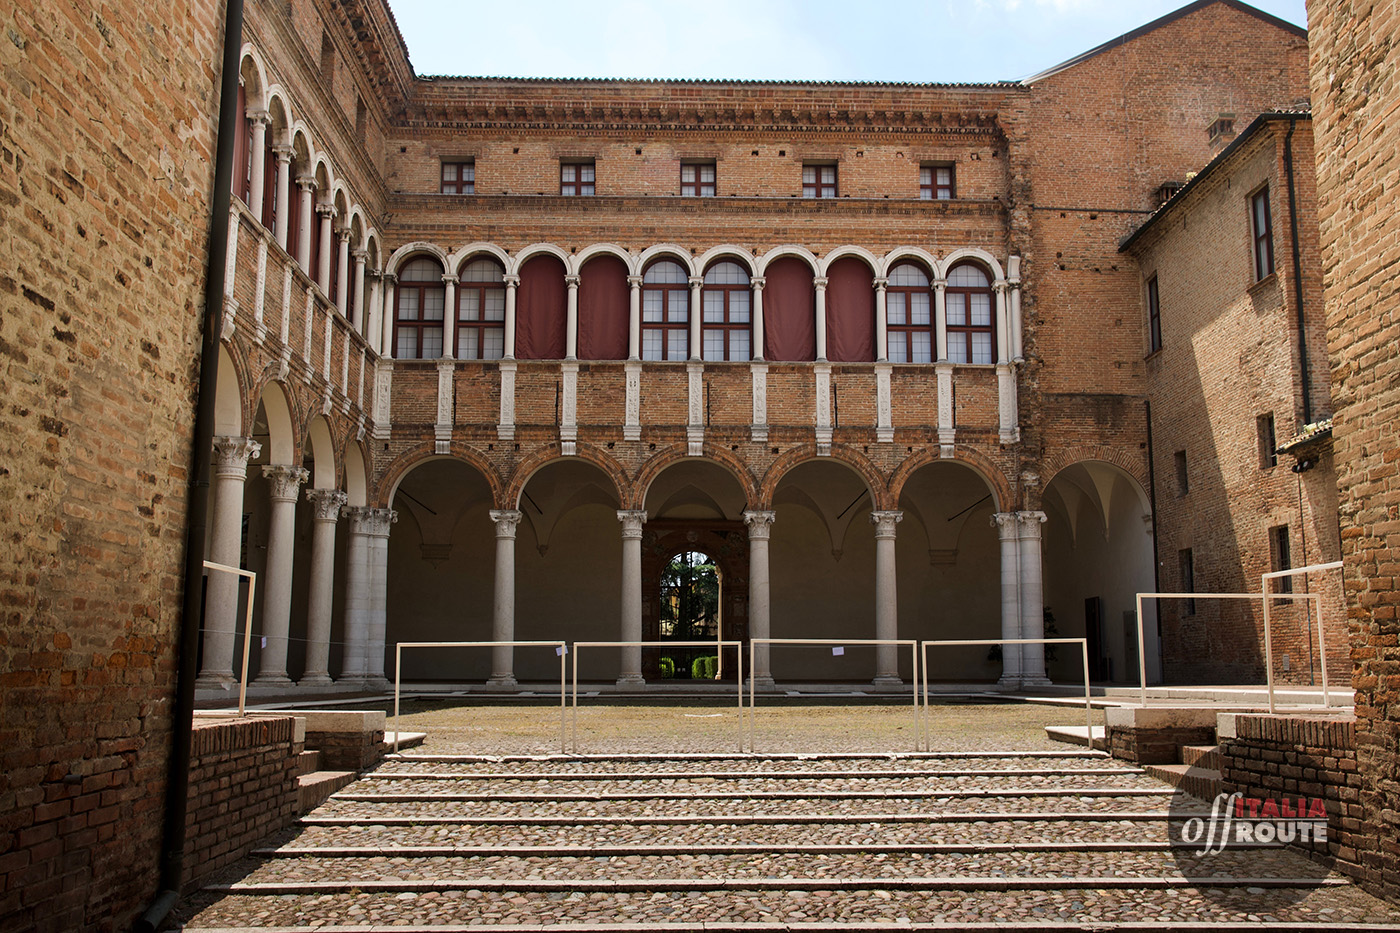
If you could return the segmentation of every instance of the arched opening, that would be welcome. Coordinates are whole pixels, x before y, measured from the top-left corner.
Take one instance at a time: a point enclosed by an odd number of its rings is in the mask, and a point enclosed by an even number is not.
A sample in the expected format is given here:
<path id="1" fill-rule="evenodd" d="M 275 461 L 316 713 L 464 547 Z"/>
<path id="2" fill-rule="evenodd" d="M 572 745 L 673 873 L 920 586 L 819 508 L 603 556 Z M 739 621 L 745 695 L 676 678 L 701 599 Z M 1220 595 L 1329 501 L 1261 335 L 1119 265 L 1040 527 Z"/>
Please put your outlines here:
<path id="1" fill-rule="evenodd" d="M 814 361 L 816 356 L 815 313 L 815 293 L 813 269 L 800 258 L 785 256 L 776 259 L 767 265 L 765 272 L 766 285 L 764 291 L 764 345 L 766 358 L 775 361 Z"/>
<path id="2" fill-rule="evenodd" d="M 627 264 L 617 256 L 605 254 L 589 259 L 581 268 L 578 298 L 578 340 L 577 355 L 580 360 L 625 360 L 628 355 L 630 316 L 630 290 Z"/>
<path id="3" fill-rule="evenodd" d="M 294 468 L 294 440 L 292 420 L 286 396 L 278 384 L 270 383 L 264 387 L 255 412 L 250 435 L 261 447 L 259 455 L 250 461 L 244 492 L 243 510 L 245 523 L 244 568 L 255 573 L 258 584 L 253 620 L 254 633 L 267 633 L 269 565 L 269 550 L 274 532 L 273 477 L 268 476 L 270 467 Z M 249 665 L 250 675 L 261 676 L 270 669 L 281 675 L 273 680 L 279 685 L 285 685 L 285 662 L 286 634 L 280 631 L 273 636 L 282 642 L 274 647 L 274 659 L 270 665 L 264 664 L 265 647 L 261 638 L 253 638 L 250 644 Z M 241 664 L 242 643 L 240 638 L 235 645 L 235 664 Z M 245 592 L 240 592 L 239 619 L 243 619 Z M 296 508 L 294 503 L 288 507 L 293 515 Z M 292 552 L 284 548 L 282 555 L 289 556 Z"/>
<path id="4" fill-rule="evenodd" d="M 898 505 L 904 517 L 897 527 L 896 552 L 900 637 L 923 640 L 964 639 L 993 639 L 1002 637 L 1001 574 L 998 534 L 990 518 L 999 509 L 991 487 L 976 470 L 956 462 L 934 462 L 914 470 L 902 487 Z M 984 682 L 997 680 L 1002 674 L 1001 651 L 987 646 L 931 648 L 928 654 L 930 678 L 943 682 Z"/>
<path id="5" fill-rule="evenodd" d="M 827 356 L 831 362 L 872 362 L 876 359 L 875 334 L 875 299 L 872 270 L 863 259 L 853 256 L 845 256 L 832 263 L 828 271 L 826 300 Z"/>
<path id="6" fill-rule="evenodd" d="M 398 642 L 443 641 L 485 641 L 491 639 L 495 568 L 495 530 L 489 513 L 493 506 L 489 482 L 476 468 L 459 460 L 444 458 L 425 461 L 404 475 L 391 500 L 400 517 L 388 541 L 386 668 L 392 678 L 395 646 Z M 491 673 L 490 649 L 458 650 L 412 650 L 404 653 L 402 676 L 405 682 L 442 682 L 484 681 Z"/>
<path id="7" fill-rule="evenodd" d="M 1092 680 L 1135 684 L 1139 676 L 1135 594 L 1154 590 L 1151 509 L 1147 497 L 1136 481 L 1119 467 L 1100 461 L 1082 461 L 1060 471 L 1047 486 L 1043 501 L 1047 518 L 1044 533 L 1046 619 L 1064 637 L 1087 637 Z M 1156 610 L 1149 602 L 1144 608 L 1148 682 L 1159 682 L 1162 676 Z M 1058 661 L 1059 666 L 1078 675 L 1079 662 Z M 1050 663 L 1052 677 L 1057 677 L 1057 661 Z"/>
<path id="8" fill-rule="evenodd" d="M 662 566 L 659 583 L 658 641 L 662 643 L 657 660 L 659 679 L 694 680 L 715 680 L 719 675 L 720 653 L 717 648 L 694 646 L 667 646 L 667 642 L 717 641 L 721 630 L 722 574 L 714 558 L 703 551 L 686 548 L 672 555 Z"/>

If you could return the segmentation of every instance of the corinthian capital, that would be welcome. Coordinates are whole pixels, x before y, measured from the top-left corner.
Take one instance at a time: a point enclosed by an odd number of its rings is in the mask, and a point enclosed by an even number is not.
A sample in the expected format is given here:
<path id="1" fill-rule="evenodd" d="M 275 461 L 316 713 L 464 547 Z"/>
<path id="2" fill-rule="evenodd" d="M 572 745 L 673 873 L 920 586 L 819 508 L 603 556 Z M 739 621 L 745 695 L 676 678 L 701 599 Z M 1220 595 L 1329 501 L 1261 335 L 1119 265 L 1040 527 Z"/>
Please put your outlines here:
<path id="1" fill-rule="evenodd" d="M 340 490 L 314 488 L 306 490 L 306 498 L 313 506 L 313 513 L 315 521 L 333 522 L 338 519 L 341 509 L 345 504 L 348 498 L 346 494 Z"/>
<path id="2" fill-rule="evenodd" d="M 222 476 L 235 476 L 245 478 L 249 461 L 257 457 L 261 451 L 261 444 L 251 438 L 227 436 L 213 438 L 214 465 L 216 474 Z"/>
<path id="3" fill-rule="evenodd" d="M 309 472 L 304 468 L 288 465 L 269 465 L 262 467 L 262 473 L 269 483 L 269 496 L 274 501 L 295 501 L 299 488 L 309 477 Z"/>

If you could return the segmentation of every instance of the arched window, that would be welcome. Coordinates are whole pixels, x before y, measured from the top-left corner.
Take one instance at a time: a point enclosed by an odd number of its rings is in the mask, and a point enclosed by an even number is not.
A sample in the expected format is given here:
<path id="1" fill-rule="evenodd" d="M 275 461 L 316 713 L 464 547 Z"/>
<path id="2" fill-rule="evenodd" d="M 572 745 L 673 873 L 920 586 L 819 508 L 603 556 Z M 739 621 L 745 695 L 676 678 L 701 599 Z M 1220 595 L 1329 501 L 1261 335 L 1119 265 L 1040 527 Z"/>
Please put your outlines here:
<path id="1" fill-rule="evenodd" d="M 643 276 L 641 335 L 643 360 L 683 360 L 688 358 L 689 298 L 688 275 L 681 265 L 673 261 L 661 260 L 649 266 Z"/>
<path id="2" fill-rule="evenodd" d="M 493 360 L 502 358 L 504 347 L 505 289 L 503 269 L 493 259 L 482 258 L 473 261 L 462 269 L 457 295 L 456 358 L 466 360 Z"/>
<path id="3" fill-rule="evenodd" d="M 440 265 L 433 259 L 424 257 L 413 260 L 401 268 L 397 287 L 396 302 L 395 357 L 399 359 L 434 359 L 442 357 L 445 292 Z"/>
<path id="4" fill-rule="evenodd" d="M 702 343 L 703 359 L 707 361 L 746 361 L 751 358 L 750 327 L 750 280 L 747 271 L 740 265 L 731 261 L 721 261 L 712 265 L 705 273 L 702 294 Z"/>
<path id="5" fill-rule="evenodd" d="M 896 265 L 889 274 L 886 295 L 888 358 L 891 363 L 924 363 L 934 361 L 933 300 L 928 276 L 919 266 L 907 262 Z"/>
<path id="6" fill-rule="evenodd" d="M 949 273 L 946 294 L 948 345 L 948 359 L 955 363 L 991 364 L 995 362 L 995 333 L 993 321 L 993 294 L 989 277 L 979 266 L 969 263 L 956 265 Z"/>

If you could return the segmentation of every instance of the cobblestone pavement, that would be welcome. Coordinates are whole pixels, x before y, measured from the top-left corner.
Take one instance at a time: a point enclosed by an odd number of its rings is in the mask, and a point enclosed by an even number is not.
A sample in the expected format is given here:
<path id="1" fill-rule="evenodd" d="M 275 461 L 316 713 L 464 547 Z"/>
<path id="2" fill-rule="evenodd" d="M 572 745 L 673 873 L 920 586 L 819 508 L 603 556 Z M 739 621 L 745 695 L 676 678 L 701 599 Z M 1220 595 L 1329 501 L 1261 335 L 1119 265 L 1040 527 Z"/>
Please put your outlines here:
<path id="1" fill-rule="evenodd" d="M 1357 929 L 1357 923 L 1400 930 L 1400 908 L 1373 898 L 1335 874 L 1316 883 L 1317 868 L 1294 851 L 1254 850 L 1196 862 L 1169 846 L 1167 827 L 1170 789 L 1103 755 L 1070 751 L 1045 739 L 1044 725 L 1082 723 L 1082 714 L 1049 707 L 963 704 L 933 707 L 930 725 L 937 755 L 857 755 L 873 746 L 914 744 L 911 710 L 892 706 L 785 706 L 768 710 L 767 756 L 740 756 L 723 747 L 737 732 L 737 713 L 680 704 L 611 706 L 594 710 L 585 758 L 558 755 L 558 710 L 512 704 L 456 709 L 433 703 L 416 705 L 401 727 L 429 732 L 428 743 L 366 775 L 193 897 L 184 912 L 190 930 L 550 929 L 588 931 L 923 929 L 1030 924 L 1041 928 L 1159 924 L 1164 928 L 1252 929 L 1271 922 L 1308 930 Z"/>

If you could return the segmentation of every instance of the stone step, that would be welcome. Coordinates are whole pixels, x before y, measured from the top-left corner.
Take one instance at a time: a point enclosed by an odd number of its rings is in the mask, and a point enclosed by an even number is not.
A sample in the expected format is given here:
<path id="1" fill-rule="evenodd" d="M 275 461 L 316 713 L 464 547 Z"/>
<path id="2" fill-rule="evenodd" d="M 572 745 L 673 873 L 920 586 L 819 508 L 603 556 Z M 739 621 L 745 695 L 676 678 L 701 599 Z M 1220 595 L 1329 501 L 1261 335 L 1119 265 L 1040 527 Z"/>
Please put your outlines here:
<path id="1" fill-rule="evenodd" d="M 431 755 L 409 754 L 389 755 L 376 771 L 419 770 L 487 771 L 576 772 L 614 767 L 637 774 L 661 770 L 702 772 L 772 770 L 864 770 L 867 766 L 885 769 L 964 768 L 1033 766 L 1121 767 L 1121 763 L 1101 752 L 1045 750 L 1041 751 L 848 753 L 700 754 L 651 754 Z"/>
<path id="2" fill-rule="evenodd" d="M 359 775 L 354 771 L 314 771 L 297 777 L 299 809 L 301 813 L 305 813 L 319 806 L 337 791 L 353 783 Z"/>
<path id="3" fill-rule="evenodd" d="M 321 762 L 321 756 L 319 751 L 311 750 L 305 750 L 297 754 L 296 773 L 298 777 L 320 770 Z"/>
<path id="4" fill-rule="evenodd" d="M 1217 770 L 1201 768 L 1183 764 L 1144 765 L 1145 773 L 1186 793 L 1205 801 L 1214 800 L 1221 790 L 1222 784 L 1221 773 Z"/>
<path id="5" fill-rule="evenodd" d="M 1182 764 L 1207 770 L 1219 770 L 1219 745 L 1185 745 L 1180 747 L 1180 756 Z"/>
<path id="6" fill-rule="evenodd" d="M 942 779 L 971 780 L 976 778 L 1097 776 L 1114 775 L 1141 775 L 1139 768 L 1101 766 L 1097 767 L 965 768 L 941 768 L 861 769 L 712 771 L 708 770 L 639 772 L 621 770 L 565 772 L 535 771 L 499 771 L 459 772 L 436 770 L 412 770 L 378 769 L 364 777 L 366 781 L 393 781 L 592 782 L 655 782 L 776 781 L 780 780 L 825 781 L 837 780 L 892 781 L 919 779 Z"/>
<path id="7" fill-rule="evenodd" d="M 1329 914 L 1322 920 L 1297 888 L 1250 885 L 1257 894 L 1233 882 L 1212 889 L 1221 892 L 1239 891 L 1239 898 L 1207 897 L 1195 882 L 1160 878 L 1156 884 L 1108 878 L 1030 883 L 1014 879 L 903 879 L 899 885 L 873 887 L 827 881 L 799 891 L 782 885 L 693 889 L 584 890 L 574 883 L 530 889 L 445 886 L 418 890 L 355 891 L 351 881 L 338 890 L 268 896 L 214 890 L 201 892 L 193 907 L 204 907 L 185 929 L 218 929 L 254 916 L 260 925 L 284 930 L 315 921 L 325 928 L 457 930 L 498 927 L 511 930 L 595 931 L 777 931 L 868 930 L 953 929 L 1102 930 L 1107 929 L 1221 931 L 1310 931 L 1332 929 L 1389 929 L 1374 900 L 1344 885 L 1328 889 Z M 1018 917 L 1037 917 L 1031 926 L 1007 921 Z"/>

